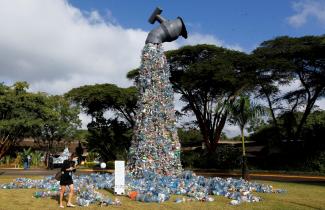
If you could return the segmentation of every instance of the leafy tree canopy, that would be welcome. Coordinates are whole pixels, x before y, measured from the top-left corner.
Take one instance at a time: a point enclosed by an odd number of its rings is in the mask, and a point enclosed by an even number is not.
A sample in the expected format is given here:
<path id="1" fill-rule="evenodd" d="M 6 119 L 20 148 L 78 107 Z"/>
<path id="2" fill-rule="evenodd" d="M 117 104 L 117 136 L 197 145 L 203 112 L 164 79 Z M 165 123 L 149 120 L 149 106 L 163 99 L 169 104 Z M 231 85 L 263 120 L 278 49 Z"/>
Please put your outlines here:
<path id="1" fill-rule="evenodd" d="M 43 112 L 42 121 L 42 125 L 38 131 L 37 136 L 36 134 L 36 139 L 41 140 L 48 143 L 49 150 L 53 145 L 54 141 L 60 141 L 63 139 L 66 141 L 70 141 L 75 139 L 77 133 L 77 129 L 81 126 L 81 121 L 79 118 L 79 107 L 73 106 L 69 100 L 62 96 L 46 96 L 46 105 L 42 111 Z"/>
<path id="2" fill-rule="evenodd" d="M 121 117 L 132 126 L 134 125 L 134 118 L 135 110 L 137 99 L 137 91 L 135 87 L 121 88 L 113 84 L 98 84 L 94 85 L 87 85 L 72 89 L 67 93 L 65 95 L 81 106 L 87 114 L 91 115 L 94 119 L 98 118 L 98 119 L 102 118 L 106 111 L 113 111 L 117 113 L 119 117 Z"/>
<path id="3" fill-rule="evenodd" d="M 256 63 L 255 58 L 244 53 L 212 45 L 197 45 L 195 46 L 186 46 L 176 50 L 166 52 L 167 59 L 170 65 L 171 77 L 171 81 L 175 92 L 181 94 L 181 100 L 186 104 L 181 111 L 193 113 L 196 118 L 196 124 L 198 125 L 204 141 L 209 151 L 214 152 L 222 134 L 222 130 L 227 120 L 228 112 L 225 104 L 232 103 L 237 96 L 241 93 L 249 90 L 254 87 Z M 127 77 L 136 81 L 139 69 L 136 69 L 129 72 Z"/>
<path id="4" fill-rule="evenodd" d="M 254 54 L 263 65 L 259 67 L 271 75 L 275 74 L 281 76 L 275 81 L 287 81 L 291 78 L 300 81 L 300 87 L 290 91 L 281 97 L 281 100 L 286 100 L 289 104 L 291 106 L 283 111 L 292 113 L 297 111 L 301 108 L 303 108 L 303 115 L 298 121 L 298 125 L 295 130 L 292 130 L 290 138 L 299 139 L 302 129 L 302 128 L 313 108 L 316 101 L 325 95 L 325 36 L 307 36 L 296 38 L 285 36 L 263 42 L 254 52 Z"/>
<path id="5" fill-rule="evenodd" d="M 28 83 L 24 82 L 18 82 L 10 87 L 0 83 L 0 158 L 13 146 L 25 137 L 32 137 L 36 139 L 41 139 L 45 141 L 52 139 L 57 140 L 71 135 L 73 128 L 77 127 L 80 123 L 77 109 L 73 109 L 63 97 L 57 96 L 49 96 L 43 93 L 32 93 L 27 91 Z"/>
<path id="6" fill-rule="evenodd" d="M 116 119 L 102 119 L 99 123 L 99 121 L 95 122 L 95 121 L 91 122 L 88 126 L 88 130 L 89 134 L 87 138 L 88 146 L 89 151 L 99 153 L 103 161 L 115 160 L 119 159 L 126 160 L 128 148 L 130 147 L 130 145 L 132 134 L 132 129 L 123 122 L 119 121 Z"/>
<path id="7" fill-rule="evenodd" d="M 187 104 L 182 111 L 194 113 L 197 123 L 199 127 L 205 143 L 209 151 L 212 152 L 216 149 L 217 144 L 222 134 L 223 129 L 228 117 L 227 104 L 232 103 L 239 94 L 252 88 L 253 86 L 255 64 L 254 59 L 245 53 L 227 49 L 210 45 L 199 45 L 195 46 L 188 46 L 172 51 L 166 53 L 170 66 L 172 76 L 171 81 L 174 87 L 175 92 L 181 94 L 181 100 Z"/>

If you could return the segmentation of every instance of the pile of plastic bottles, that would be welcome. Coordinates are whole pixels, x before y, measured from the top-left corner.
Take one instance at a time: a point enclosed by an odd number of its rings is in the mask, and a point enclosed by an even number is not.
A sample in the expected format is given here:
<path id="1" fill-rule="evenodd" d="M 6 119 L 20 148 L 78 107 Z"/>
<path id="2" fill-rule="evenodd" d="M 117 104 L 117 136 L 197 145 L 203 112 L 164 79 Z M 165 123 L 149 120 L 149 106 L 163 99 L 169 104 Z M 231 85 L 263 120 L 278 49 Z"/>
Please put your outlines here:
<path id="1" fill-rule="evenodd" d="M 170 199 L 171 195 L 176 195 L 187 196 L 182 198 L 177 198 L 175 202 L 180 203 L 194 200 L 211 202 L 215 199 L 210 195 L 217 195 L 226 197 L 231 199 L 230 204 L 237 205 L 243 202 L 259 202 L 261 198 L 252 194 L 255 192 L 270 193 L 281 193 L 285 190 L 275 190 L 270 186 L 247 181 L 240 179 L 229 178 L 225 179 L 217 177 L 210 178 L 206 178 L 202 176 L 196 176 L 193 172 L 187 171 L 183 171 L 180 160 L 180 144 L 177 134 L 175 112 L 173 102 L 173 92 L 171 84 L 169 80 L 170 74 L 165 55 L 161 44 L 152 44 L 150 43 L 145 45 L 142 54 L 142 62 L 137 85 L 140 94 L 136 116 L 136 120 L 133 139 L 129 151 L 125 186 L 128 196 L 133 200 L 144 202 L 154 202 L 161 203 Z M 100 189 L 108 189 L 114 191 L 114 175 L 108 174 L 91 174 L 89 175 L 73 176 L 74 188 L 77 195 L 77 204 L 81 206 L 87 206 L 91 204 L 97 203 L 102 206 L 109 205 L 122 205 L 118 199 L 113 200 L 106 197 L 97 190 Z M 18 178 L 14 182 L 0 185 L 1 189 L 33 188 L 46 189 L 35 193 L 35 197 L 45 197 L 58 196 L 59 188 L 59 183 L 51 176 L 40 180 L 35 180 L 24 178 Z M 54 163 L 61 163 L 71 155 L 66 147 L 59 159 L 54 159 Z"/>
<path id="2" fill-rule="evenodd" d="M 101 189 L 113 189 L 114 180 L 114 176 L 109 174 L 92 174 L 88 175 L 73 176 L 74 184 L 74 189 L 77 196 L 76 200 L 78 205 L 83 206 L 87 206 L 92 203 L 98 203 L 101 205 L 121 205 L 121 202 L 117 199 L 113 200 L 106 197 L 96 190 Z M 0 185 L 0 189 L 29 189 L 33 188 L 40 189 L 46 189 L 44 190 L 35 192 L 34 196 L 35 198 L 54 197 L 58 197 L 60 188 L 59 181 L 55 180 L 53 176 L 47 176 L 42 179 L 38 180 L 34 180 L 29 178 L 17 178 L 12 182 Z M 69 193 L 69 188 L 67 188 L 66 195 Z"/>
<path id="3" fill-rule="evenodd" d="M 170 199 L 171 195 L 180 195 L 185 197 L 175 199 L 176 203 L 186 202 L 195 200 L 200 201 L 212 202 L 215 199 L 210 195 L 217 195 L 226 197 L 231 199 L 230 204 L 237 205 L 243 202 L 257 202 L 262 201 L 260 197 L 253 195 L 254 192 L 269 193 L 282 193 L 286 190 L 276 189 L 269 185 L 260 184 L 255 182 L 249 182 L 242 179 L 227 178 L 225 179 L 217 177 L 206 178 L 202 176 L 196 176 L 192 171 L 185 171 L 179 176 L 167 176 L 159 175 L 149 172 L 144 173 L 144 178 L 135 178 L 130 176 L 126 176 L 126 192 L 132 200 L 143 202 L 154 202 L 161 203 Z M 91 174 L 89 175 L 82 175 L 73 177 L 75 189 L 77 196 L 77 204 L 81 206 L 87 206 L 91 204 L 108 205 L 122 205 L 118 199 L 113 200 L 106 197 L 97 190 L 100 189 L 107 189 L 113 191 L 114 187 L 114 174 Z M 1 189 L 33 188 L 42 189 L 46 189 L 43 191 L 39 191 L 34 194 L 35 198 L 52 197 L 59 196 L 59 182 L 50 176 L 40 180 L 33 180 L 26 178 L 19 178 L 10 183 L 0 185 Z"/>
<path id="4" fill-rule="evenodd" d="M 143 177 L 143 171 L 150 171 L 157 174 L 166 175 L 180 175 L 182 171 L 180 156 L 180 145 L 177 133 L 176 125 L 175 112 L 173 102 L 174 98 L 172 86 L 169 80 L 170 74 L 169 67 L 161 44 L 152 44 L 150 43 L 145 45 L 142 52 L 142 60 L 138 78 L 136 84 L 139 91 L 139 99 L 137 105 L 138 108 L 135 117 L 135 123 L 133 139 L 129 151 L 127 170 L 135 177 Z"/>
<path id="5" fill-rule="evenodd" d="M 40 180 L 35 180 L 28 178 L 18 178 L 14 180 L 15 181 L 10 183 L 4 184 L 0 184 L 0 188 L 3 189 L 21 189 L 19 188 L 26 189 L 37 188 L 42 189 L 46 189 L 55 191 L 59 190 L 59 182 L 58 182 L 51 176 L 47 177 L 43 177 L 45 178 Z"/>
<path id="6" fill-rule="evenodd" d="M 156 175 L 149 172 L 141 179 L 133 179 L 129 177 L 127 181 L 128 191 L 137 192 L 137 194 L 134 200 L 148 202 L 162 202 L 169 199 L 171 194 L 178 195 L 182 195 L 201 201 L 215 201 L 211 195 L 217 195 L 226 197 L 232 199 L 231 204 L 236 205 L 242 202 L 258 202 L 262 199 L 252 194 L 253 192 L 272 193 L 279 193 L 286 192 L 283 190 L 275 190 L 272 186 L 260 184 L 255 182 L 250 182 L 240 179 L 229 178 L 225 179 L 217 177 L 206 178 L 202 176 L 196 176 L 192 171 L 184 171 L 181 177 Z M 179 203 L 184 201 L 184 199 L 177 199 L 175 202 Z"/>
<path id="7" fill-rule="evenodd" d="M 59 191 L 37 191 L 39 192 L 35 192 L 34 197 L 37 198 L 53 197 L 57 197 L 61 194 L 60 193 Z"/>

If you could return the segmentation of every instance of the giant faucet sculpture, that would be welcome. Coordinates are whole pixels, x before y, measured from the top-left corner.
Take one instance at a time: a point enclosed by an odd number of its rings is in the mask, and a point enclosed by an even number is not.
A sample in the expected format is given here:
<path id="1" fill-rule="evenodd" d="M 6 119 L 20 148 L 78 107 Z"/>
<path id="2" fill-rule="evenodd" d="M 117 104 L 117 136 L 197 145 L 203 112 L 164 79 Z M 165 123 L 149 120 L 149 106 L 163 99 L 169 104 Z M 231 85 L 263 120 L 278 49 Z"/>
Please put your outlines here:
<path id="1" fill-rule="evenodd" d="M 169 68 L 162 46 L 162 42 L 170 42 L 176 40 L 180 35 L 187 39 L 187 32 L 183 20 L 179 17 L 174 20 L 166 20 L 160 15 L 162 10 L 158 7 L 148 20 L 152 25 L 156 20 L 161 24 L 149 33 L 144 47 L 142 53 L 142 58 L 137 85 L 139 92 L 139 99 L 137 104 L 136 121 L 134 129 L 134 133 L 128 156 L 127 170 L 130 175 L 137 177 L 142 177 L 147 174 L 174 175 L 180 175 L 182 171 L 182 167 L 180 159 L 180 145 L 177 133 L 175 113 L 173 102 L 174 97 L 172 86 L 169 80 L 170 74 Z"/>
<path id="2" fill-rule="evenodd" d="M 186 40 L 187 36 L 187 31 L 184 23 L 181 17 L 177 17 L 177 19 L 173 20 L 168 20 L 164 19 L 161 15 L 162 11 L 160 8 L 156 8 L 155 10 L 149 19 L 150 24 L 154 24 L 156 20 L 160 23 L 160 26 L 154 29 L 149 33 L 147 38 L 146 40 L 146 44 L 151 43 L 155 44 L 159 44 L 165 42 L 170 42 L 176 40 L 179 36 L 183 36 Z"/>

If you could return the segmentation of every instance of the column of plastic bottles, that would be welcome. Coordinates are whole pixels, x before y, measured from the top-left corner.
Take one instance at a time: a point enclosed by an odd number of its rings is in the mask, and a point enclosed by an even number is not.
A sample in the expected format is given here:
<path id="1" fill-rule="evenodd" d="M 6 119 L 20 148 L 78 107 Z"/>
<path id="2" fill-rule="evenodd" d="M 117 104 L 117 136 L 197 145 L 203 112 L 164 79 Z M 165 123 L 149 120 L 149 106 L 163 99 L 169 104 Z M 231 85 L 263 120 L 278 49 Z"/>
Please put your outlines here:
<path id="1" fill-rule="evenodd" d="M 161 44 L 152 44 L 150 43 L 145 45 L 142 52 L 142 60 L 138 79 L 136 84 L 140 94 L 139 99 L 137 104 L 138 108 L 136 114 L 136 121 L 134 129 L 134 134 L 131 146 L 129 151 L 127 171 L 135 177 L 143 177 L 144 172 L 151 172 L 163 175 L 180 175 L 182 171 L 180 156 L 180 145 L 177 133 L 176 125 L 175 112 L 173 103 L 174 95 L 172 86 L 169 80 L 170 74 L 169 67 Z"/>

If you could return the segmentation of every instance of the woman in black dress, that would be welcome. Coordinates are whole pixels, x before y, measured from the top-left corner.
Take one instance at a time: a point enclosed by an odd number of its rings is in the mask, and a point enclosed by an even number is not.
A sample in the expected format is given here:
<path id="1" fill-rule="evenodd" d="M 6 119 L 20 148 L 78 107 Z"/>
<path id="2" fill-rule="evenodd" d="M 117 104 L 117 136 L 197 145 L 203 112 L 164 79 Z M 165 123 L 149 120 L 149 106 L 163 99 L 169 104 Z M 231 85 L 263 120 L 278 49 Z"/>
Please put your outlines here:
<path id="1" fill-rule="evenodd" d="M 66 186 L 69 186 L 70 191 L 69 194 L 68 200 L 67 207 L 73 207 L 76 205 L 73 205 L 71 201 L 73 196 L 74 191 L 74 187 L 72 177 L 72 173 L 76 171 L 75 164 L 74 160 L 73 162 L 74 154 L 71 154 L 70 158 L 68 160 L 64 160 L 63 165 L 61 169 L 61 173 L 62 173 L 60 181 L 60 185 L 61 189 L 60 194 L 60 208 L 64 208 L 63 203 L 63 197 L 66 190 Z"/>

